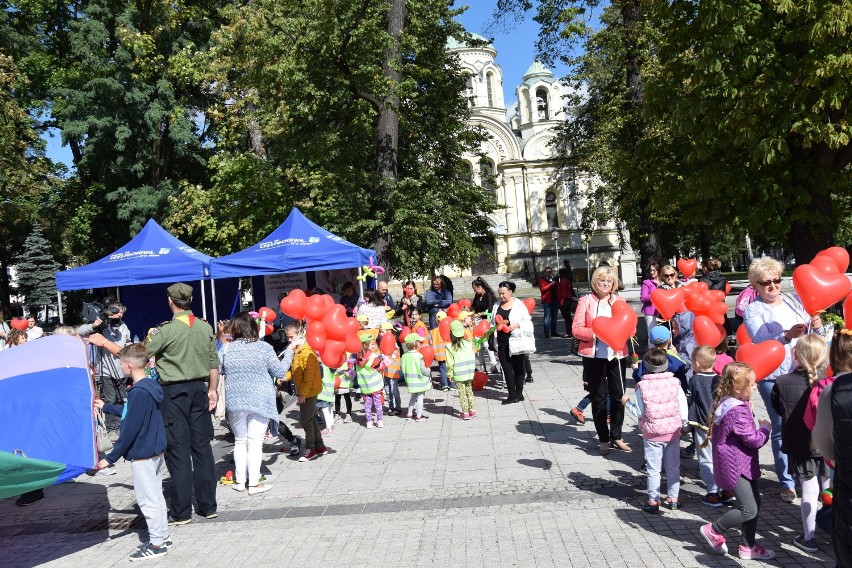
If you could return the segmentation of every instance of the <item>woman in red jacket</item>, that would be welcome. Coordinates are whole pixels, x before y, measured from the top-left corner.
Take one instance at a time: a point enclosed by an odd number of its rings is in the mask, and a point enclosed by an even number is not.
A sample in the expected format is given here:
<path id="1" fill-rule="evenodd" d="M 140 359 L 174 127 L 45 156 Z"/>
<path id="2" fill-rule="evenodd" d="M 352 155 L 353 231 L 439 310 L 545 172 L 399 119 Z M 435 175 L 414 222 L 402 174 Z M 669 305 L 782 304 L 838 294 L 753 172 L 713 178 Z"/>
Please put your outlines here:
<path id="1" fill-rule="evenodd" d="M 613 303 L 625 301 L 615 294 L 618 280 L 611 267 L 601 266 L 594 271 L 591 281 L 592 293 L 585 295 L 579 300 L 572 326 L 572 334 L 580 340 L 579 353 L 582 358 L 583 372 L 583 379 L 588 385 L 592 406 L 593 419 L 600 442 L 599 452 L 604 455 L 610 452 L 610 443 L 617 449 L 628 452 L 633 450 L 622 440 L 622 427 L 624 416 L 624 405 L 622 401 L 625 391 L 626 362 L 624 346 L 609 346 L 600 339 L 596 338 L 592 329 L 592 321 L 598 317 L 611 317 Z M 607 394 L 610 399 L 610 424 L 607 423 L 607 409 L 606 404 Z"/>

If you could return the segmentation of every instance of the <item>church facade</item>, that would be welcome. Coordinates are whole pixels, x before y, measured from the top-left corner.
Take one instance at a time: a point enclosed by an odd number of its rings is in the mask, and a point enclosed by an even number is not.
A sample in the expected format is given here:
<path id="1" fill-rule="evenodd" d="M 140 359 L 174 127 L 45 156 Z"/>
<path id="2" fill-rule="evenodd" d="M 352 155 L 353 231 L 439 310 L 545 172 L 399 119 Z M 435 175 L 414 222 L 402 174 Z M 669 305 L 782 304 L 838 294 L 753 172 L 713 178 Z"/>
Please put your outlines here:
<path id="1" fill-rule="evenodd" d="M 517 103 L 511 111 L 505 106 L 502 70 L 495 61 L 497 53 L 492 45 L 474 48 L 451 39 L 447 48 L 457 54 L 468 79 L 464 95 L 470 107 L 470 124 L 484 130 L 489 138 L 476 153 L 463 156 L 470 169 L 473 181 L 494 192 L 499 208 L 492 216 L 494 237 L 493 243 L 482 243 L 487 252 L 481 263 L 473 268 L 473 272 L 519 273 L 540 274 L 545 266 L 559 267 L 568 258 L 578 281 L 586 280 L 587 262 L 592 270 L 603 261 L 618 269 L 620 277 L 626 286 L 636 285 L 636 259 L 630 247 L 627 231 L 614 220 L 585 234 L 581 228 L 584 195 L 595 181 L 593 176 L 579 172 L 566 172 L 558 167 L 554 143 L 557 127 L 567 119 L 563 101 L 563 86 L 546 67 L 537 61 L 532 63 L 515 90 Z"/>

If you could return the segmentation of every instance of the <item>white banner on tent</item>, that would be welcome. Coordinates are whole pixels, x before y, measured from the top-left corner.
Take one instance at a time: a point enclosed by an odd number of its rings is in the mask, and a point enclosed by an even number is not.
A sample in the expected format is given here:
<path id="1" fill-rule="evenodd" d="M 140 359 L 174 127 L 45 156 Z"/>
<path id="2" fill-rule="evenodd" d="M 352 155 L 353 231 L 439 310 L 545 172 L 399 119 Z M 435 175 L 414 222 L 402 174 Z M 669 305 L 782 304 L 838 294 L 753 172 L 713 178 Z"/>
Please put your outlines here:
<path id="1" fill-rule="evenodd" d="M 307 276 L 303 271 L 298 273 L 290 273 L 264 276 L 264 283 L 266 302 L 267 306 L 274 308 L 280 293 L 287 293 L 292 290 L 298 288 L 303 290 L 307 288 Z"/>

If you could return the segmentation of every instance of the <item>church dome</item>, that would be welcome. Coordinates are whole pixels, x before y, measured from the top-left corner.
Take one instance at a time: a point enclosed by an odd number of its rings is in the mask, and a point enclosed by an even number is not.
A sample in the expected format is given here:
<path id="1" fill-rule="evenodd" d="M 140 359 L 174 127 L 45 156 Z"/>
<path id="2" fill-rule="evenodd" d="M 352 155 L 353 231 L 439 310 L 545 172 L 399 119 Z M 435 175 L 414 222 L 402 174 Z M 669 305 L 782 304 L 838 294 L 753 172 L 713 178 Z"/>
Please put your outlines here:
<path id="1" fill-rule="evenodd" d="M 471 49 L 471 46 L 466 41 L 458 39 L 450 35 L 447 40 L 446 47 L 449 50 Z M 467 32 L 467 35 L 474 40 L 484 42 L 487 44 L 478 48 L 494 50 L 494 47 L 492 42 L 486 38 L 480 35 L 471 32 Z"/>
<path id="2" fill-rule="evenodd" d="M 555 82 L 554 74 L 538 60 L 535 60 L 523 75 L 523 80 L 525 84 L 530 85 L 535 82 L 542 81 L 549 83 Z"/>

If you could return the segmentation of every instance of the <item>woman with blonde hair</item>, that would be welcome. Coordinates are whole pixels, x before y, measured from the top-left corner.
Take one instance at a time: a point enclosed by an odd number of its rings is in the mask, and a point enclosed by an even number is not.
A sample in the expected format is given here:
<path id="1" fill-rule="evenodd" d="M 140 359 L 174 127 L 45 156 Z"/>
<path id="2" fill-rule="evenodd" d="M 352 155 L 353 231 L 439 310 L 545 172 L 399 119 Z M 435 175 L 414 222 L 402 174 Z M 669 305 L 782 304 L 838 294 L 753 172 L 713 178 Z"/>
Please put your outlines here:
<path id="1" fill-rule="evenodd" d="M 573 336 L 580 340 L 579 349 L 583 367 L 583 381 L 587 383 L 592 405 L 593 419 L 600 443 L 599 450 L 602 455 L 609 453 L 611 445 L 620 450 L 628 452 L 632 449 L 622 439 L 622 427 L 624 416 L 624 404 L 622 400 L 625 393 L 626 361 L 627 363 L 625 345 L 610 346 L 595 336 L 592 327 L 592 321 L 598 317 L 611 317 L 613 304 L 625 301 L 615 293 L 617 279 L 613 269 L 607 266 L 601 266 L 594 271 L 591 281 L 592 292 L 579 299 L 572 326 Z M 607 395 L 610 400 L 610 421 L 607 423 Z"/>
<path id="2" fill-rule="evenodd" d="M 793 538 L 793 545 L 808 552 L 816 552 L 818 548 L 815 538 L 817 504 L 821 486 L 827 487 L 828 472 L 821 454 L 813 445 L 811 431 L 803 420 L 813 386 L 824 377 L 828 363 L 828 350 L 825 340 L 817 335 L 809 334 L 800 337 L 792 351 L 797 366 L 794 372 L 777 378 L 772 391 L 772 407 L 782 419 L 782 450 L 788 457 L 788 473 L 799 478 L 802 490 L 801 511 L 804 533 Z"/>
<path id="3" fill-rule="evenodd" d="M 782 292 L 782 279 L 783 265 L 771 257 L 753 259 L 748 271 L 748 277 L 758 296 L 750 303 L 744 314 L 744 322 L 749 336 L 755 344 L 769 340 L 777 340 L 784 345 L 786 352 L 785 359 L 777 369 L 756 385 L 768 411 L 772 427 L 772 446 L 776 475 L 781 485 L 780 498 L 786 502 L 793 502 L 796 497 L 794 477 L 788 472 L 788 460 L 781 448 L 782 419 L 772 406 L 771 393 L 778 377 L 792 373 L 796 367 L 792 350 L 799 338 L 809 332 L 820 333 L 822 323 L 819 316 L 811 317 L 806 311 L 797 295 Z"/>

